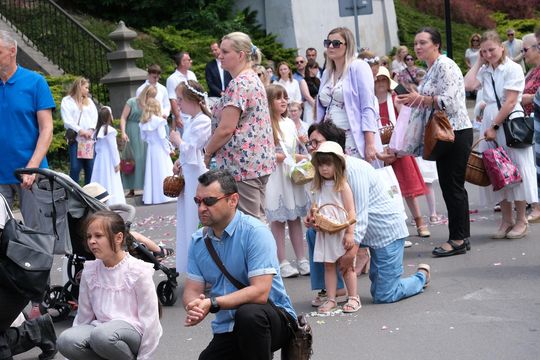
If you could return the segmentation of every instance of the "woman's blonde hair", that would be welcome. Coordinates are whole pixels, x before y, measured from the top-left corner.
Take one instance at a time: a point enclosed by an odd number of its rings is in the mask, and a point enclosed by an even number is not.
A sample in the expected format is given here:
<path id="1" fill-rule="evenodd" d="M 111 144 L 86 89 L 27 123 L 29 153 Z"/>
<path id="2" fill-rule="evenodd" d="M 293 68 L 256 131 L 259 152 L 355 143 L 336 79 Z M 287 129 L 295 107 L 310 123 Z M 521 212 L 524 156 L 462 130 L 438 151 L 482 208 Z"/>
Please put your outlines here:
<path id="1" fill-rule="evenodd" d="M 202 86 L 196 81 L 192 80 L 188 80 L 187 82 L 183 82 L 178 85 L 176 91 L 181 93 L 184 100 L 190 101 L 198 103 L 200 107 L 202 112 L 209 117 L 212 117 L 212 115 L 208 109 L 206 103 L 206 98 L 207 94 L 204 90 Z"/>
<path id="2" fill-rule="evenodd" d="M 398 60 L 399 61 L 403 61 L 403 60 L 408 53 L 409 52 L 407 46 L 401 45 L 402 46 L 398 46 L 396 52 L 394 59 Z M 403 56 L 399 55 L 403 52 L 404 52 Z"/>
<path id="3" fill-rule="evenodd" d="M 355 58 L 355 43 L 354 36 L 351 30 L 345 27 L 338 27 L 333 29 L 328 33 L 327 37 L 334 34 L 339 34 L 345 41 L 346 46 L 345 61 L 345 65 L 343 71 L 344 75 L 348 70 L 350 64 Z M 327 64 L 326 66 L 329 72 L 329 74 L 333 74 L 335 70 L 335 65 L 332 59 L 328 58 Z"/>
<path id="4" fill-rule="evenodd" d="M 479 40 L 479 45 L 481 40 L 481 35 L 477 33 L 474 33 L 470 36 L 469 41 L 469 45 L 472 49 L 473 44 L 472 43 L 473 39 L 475 39 L 475 38 Z"/>
<path id="5" fill-rule="evenodd" d="M 317 168 L 322 165 L 334 164 L 334 168 L 335 168 L 333 180 L 334 180 L 334 189 L 337 193 L 342 190 L 347 178 L 345 170 L 346 166 L 344 160 L 339 156 L 334 153 L 315 152 L 312 157 L 311 161 L 316 170 L 313 182 L 313 190 L 321 190 L 322 185 L 325 180 L 320 174 Z"/>
<path id="6" fill-rule="evenodd" d="M 140 109 L 143 110 L 148 99 L 157 97 L 157 88 L 155 85 L 149 84 L 143 89 L 137 98 L 137 101 Z"/>
<path id="7" fill-rule="evenodd" d="M 239 52 L 243 52 L 246 56 L 246 62 L 252 62 L 256 64 L 260 64 L 262 57 L 261 51 L 253 44 L 250 37 L 246 34 L 242 32 L 232 32 L 222 37 L 222 41 L 227 40 L 231 41 L 234 51 Z"/>
<path id="8" fill-rule="evenodd" d="M 288 117 L 288 110 L 281 114 L 277 113 L 274 108 L 273 103 L 275 99 L 289 98 L 286 90 L 282 85 L 274 84 L 266 86 L 266 92 L 268 101 L 269 109 L 271 120 L 271 124 L 273 132 L 273 137 L 275 145 L 279 144 L 282 133 L 280 128 L 279 123 L 282 117 Z"/>
<path id="9" fill-rule="evenodd" d="M 161 106 L 158 100 L 154 98 L 149 98 L 146 102 L 144 108 L 141 118 L 141 122 L 143 123 L 147 123 L 150 119 L 152 115 L 161 116 Z"/>
<path id="10" fill-rule="evenodd" d="M 77 77 L 72 84 L 70 88 L 68 93 L 76 102 L 81 104 L 85 106 L 89 104 L 90 100 L 87 96 L 83 96 L 81 90 L 83 86 L 88 85 L 90 84 L 89 80 L 83 77 Z"/>
<path id="11" fill-rule="evenodd" d="M 280 67 L 284 65 L 288 67 L 289 71 L 288 75 L 288 79 L 283 79 L 289 82 L 292 82 L 293 79 L 292 74 L 291 66 L 285 61 L 283 61 L 279 63 L 277 67 L 277 75 L 279 80 L 282 80 L 281 75 L 280 70 L 279 72 Z"/>
<path id="12" fill-rule="evenodd" d="M 490 30 L 483 33 L 481 38 L 480 40 L 480 44 L 482 44 L 487 41 L 492 41 L 501 46 L 503 50 L 501 58 L 497 61 L 497 66 L 505 62 L 505 61 L 507 54 L 506 48 L 502 43 L 501 39 L 498 33 L 494 30 Z"/>

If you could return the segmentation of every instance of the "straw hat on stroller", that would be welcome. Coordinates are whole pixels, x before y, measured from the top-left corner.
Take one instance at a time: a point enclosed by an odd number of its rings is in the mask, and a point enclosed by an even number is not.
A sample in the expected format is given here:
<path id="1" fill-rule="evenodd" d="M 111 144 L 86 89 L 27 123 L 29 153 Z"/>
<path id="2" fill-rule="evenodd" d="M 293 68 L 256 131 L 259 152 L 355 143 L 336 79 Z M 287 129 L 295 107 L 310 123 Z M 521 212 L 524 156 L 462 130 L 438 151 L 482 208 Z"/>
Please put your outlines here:
<path id="1" fill-rule="evenodd" d="M 88 195 L 104 203 L 108 200 L 111 196 L 105 188 L 100 184 L 96 182 L 92 182 L 82 187 L 83 191 Z"/>

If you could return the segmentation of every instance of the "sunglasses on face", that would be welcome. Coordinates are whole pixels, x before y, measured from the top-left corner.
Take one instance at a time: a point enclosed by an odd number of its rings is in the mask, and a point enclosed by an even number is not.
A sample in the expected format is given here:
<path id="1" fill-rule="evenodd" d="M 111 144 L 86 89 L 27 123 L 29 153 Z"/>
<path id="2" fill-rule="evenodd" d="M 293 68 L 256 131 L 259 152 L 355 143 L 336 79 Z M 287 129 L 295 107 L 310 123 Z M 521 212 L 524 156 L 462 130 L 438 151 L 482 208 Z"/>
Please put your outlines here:
<path id="1" fill-rule="evenodd" d="M 415 59 L 411 58 L 406 58 L 405 61 L 412 61 Z"/>
<path id="2" fill-rule="evenodd" d="M 508 36 L 514 36 L 514 33 L 510 33 L 508 34 L 506 35 Z"/>
<path id="3" fill-rule="evenodd" d="M 325 39 L 323 42 L 323 46 L 326 48 L 330 47 L 331 44 L 333 48 L 339 48 L 342 46 L 340 45 L 345 45 L 345 43 L 340 41 L 341 40 L 333 40 Z"/>
<path id="4" fill-rule="evenodd" d="M 234 194 L 225 194 L 225 195 L 218 197 L 206 197 L 202 198 L 198 197 L 194 197 L 194 201 L 198 207 L 202 203 L 206 206 L 210 207 L 214 205 L 220 200 L 229 197 Z"/>
<path id="5" fill-rule="evenodd" d="M 302 64 L 305 62 L 302 60 L 298 60 L 300 61 L 296 61 L 296 64 Z"/>
<path id="6" fill-rule="evenodd" d="M 472 42 L 478 42 L 481 40 L 477 39 L 472 39 Z"/>
<path id="7" fill-rule="evenodd" d="M 537 48 L 538 50 L 538 45 L 534 45 L 532 46 L 531 46 L 527 48 L 524 47 L 521 51 L 523 54 L 528 53 L 526 52 L 532 48 Z"/>

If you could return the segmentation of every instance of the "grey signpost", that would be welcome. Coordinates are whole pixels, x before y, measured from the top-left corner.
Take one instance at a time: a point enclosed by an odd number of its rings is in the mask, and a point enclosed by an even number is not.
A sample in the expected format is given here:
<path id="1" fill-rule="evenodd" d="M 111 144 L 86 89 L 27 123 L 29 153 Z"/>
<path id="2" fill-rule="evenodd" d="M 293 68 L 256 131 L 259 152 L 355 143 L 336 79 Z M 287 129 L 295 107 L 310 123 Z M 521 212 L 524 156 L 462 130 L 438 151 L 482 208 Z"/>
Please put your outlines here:
<path id="1" fill-rule="evenodd" d="M 360 41 L 358 19 L 358 15 L 368 15 L 373 14 L 372 0 L 339 0 L 339 13 L 340 17 L 354 16 L 355 27 L 355 31 L 356 43 L 357 51 L 360 51 Z"/>

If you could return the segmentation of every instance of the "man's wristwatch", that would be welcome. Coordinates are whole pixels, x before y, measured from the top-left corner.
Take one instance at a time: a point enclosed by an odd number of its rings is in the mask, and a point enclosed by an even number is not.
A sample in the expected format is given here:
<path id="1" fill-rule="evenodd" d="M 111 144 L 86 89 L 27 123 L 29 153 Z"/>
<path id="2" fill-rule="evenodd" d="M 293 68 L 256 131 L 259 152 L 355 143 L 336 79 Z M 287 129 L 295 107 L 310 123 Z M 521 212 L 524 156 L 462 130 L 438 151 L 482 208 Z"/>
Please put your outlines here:
<path id="1" fill-rule="evenodd" d="M 493 124 L 492 127 L 494 130 L 498 130 L 500 126 L 501 125 L 495 124 Z"/>
<path id="2" fill-rule="evenodd" d="M 211 305 L 209 311 L 211 313 L 218 313 L 216 312 L 220 311 L 220 307 L 217 301 L 216 297 L 211 297 L 210 299 Z"/>

